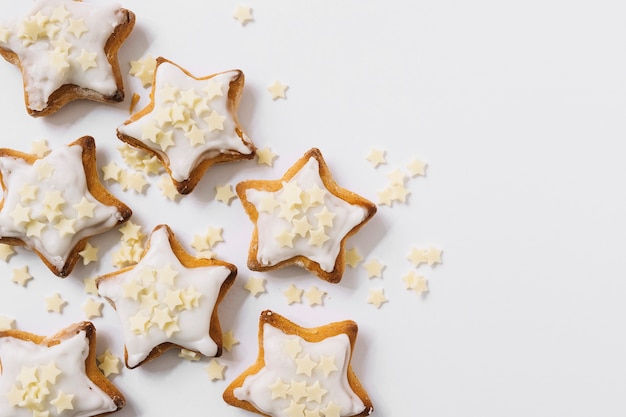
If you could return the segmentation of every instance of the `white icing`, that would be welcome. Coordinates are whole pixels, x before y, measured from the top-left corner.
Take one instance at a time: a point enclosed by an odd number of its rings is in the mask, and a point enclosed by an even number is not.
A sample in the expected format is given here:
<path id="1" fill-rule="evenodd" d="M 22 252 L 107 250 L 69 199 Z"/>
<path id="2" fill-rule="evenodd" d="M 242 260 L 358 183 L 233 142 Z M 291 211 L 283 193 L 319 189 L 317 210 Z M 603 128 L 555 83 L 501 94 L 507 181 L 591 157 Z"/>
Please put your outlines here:
<path id="1" fill-rule="evenodd" d="M 22 159 L 10 157 L 0 157 L 0 168 L 4 189 L 4 199 L 0 213 L 0 236 L 21 238 L 28 247 L 37 251 L 59 270 L 61 270 L 74 246 L 82 239 L 110 229 L 121 220 L 121 216 L 115 206 L 108 206 L 101 203 L 88 191 L 82 159 L 83 148 L 79 145 L 59 147 L 43 158 L 31 165 Z M 31 218 L 44 224 L 40 237 L 34 236 L 26 237 L 26 223 L 18 222 L 11 215 L 19 205 L 29 209 Z M 44 207 L 45 193 L 59 191 L 65 201 L 60 207 L 61 216 L 49 222 Z M 84 197 L 90 204 L 95 204 L 92 217 L 79 217 L 75 205 L 79 204 Z M 77 233 L 61 236 L 61 232 L 55 227 L 63 218 L 75 220 L 74 229 Z M 25 198 L 19 192 L 26 186 L 36 187 L 35 199 Z M 53 168 L 50 177 L 40 178 L 41 166 Z"/>
<path id="2" fill-rule="evenodd" d="M 73 410 L 66 410 L 59 414 L 63 417 L 86 417 L 114 411 L 118 408 L 112 399 L 85 375 L 85 361 L 89 352 L 89 341 L 84 331 L 82 331 L 59 344 L 49 347 L 10 337 L 0 338 L 0 358 L 2 365 L 2 371 L 0 377 L 0 417 L 33 417 L 33 411 L 23 407 L 9 405 L 7 394 L 16 383 L 16 379 L 24 367 L 43 367 L 52 363 L 61 371 L 54 384 L 48 383 L 47 387 L 50 392 L 46 397 L 43 405 L 50 411 L 50 416 L 57 416 L 56 407 L 49 404 L 49 401 L 55 399 L 59 392 L 75 396 L 72 400 Z"/>
<path id="3" fill-rule="evenodd" d="M 209 337 L 210 321 L 222 284 L 230 274 L 230 270 L 223 266 L 188 268 L 183 266 L 172 251 L 165 228 L 159 228 L 152 233 L 149 243 L 150 247 L 140 262 L 132 269 L 100 281 L 98 289 L 100 295 L 112 300 L 120 317 L 128 356 L 127 362 L 129 367 L 134 367 L 141 363 L 155 347 L 163 343 L 170 342 L 190 350 L 197 351 L 206 356 L 214 356 L 217 352 L 217 344 Z M 143 308 L 140 302 L 124 295 L 124 285 L 133 282 L 142 285 L 142 272 L 151 269 L 159 270 L 164 268 L 172 269 L 178 273 L 172 285 L 156 282 L 154 286 L 159 296 L 158 303 L 163 304 L 162 296 L 169 290 L 193 288 L 201 294 L 197 307 L 172 313 L 176 314 L 179 330 L 169 335 L 157 326 L 153 326 L 143 333 L 133 332 L 128 318 L 135 315 Z"/>
<path id="4" fill-rule="evenodd" d="M 289 384 L 293 382 L 305 382 L 307 387 L 313 386 L 317 381 L 326 392 L 322 395 L 321 402 L 305 397 L 294 402 L 304 404 L 307 410 L 317 409 L 322 410 L 331 403 L 341 407 L 341 416 L 352 416 L 358 414 L 364 410 L 365 406 L 361 399 L 355 394 L 348 383 L 347 374 L 351 350 L 349 337 L 345 334 L 341 334 L 327 338 L 319 342 L 308 342 L 296 335 L 288 335 L 267 323 L 263 327 L 264 367 L 257 373 L 246 377 L 241 387 L 235 389 L 234 394 L 237 399 L 251 402 L 256 408 L 273 417 L 288 417 L 285 411 L 290 405 L 294 398 L 288 394 L 283 398 L 272 398 L 271 386 L 280 378 L 284 383 Z M 307 354 L 313 362 L 319 363 L 323 356 L 334 357 L 337 370 L 330 372 L 326 377 L 322 371 L 314 368 L 310 376 L 297 372 L 297 364 L 286 350 L 286 342 L 295 338 L 299 339 L 299 343 L 302 349 L 297 355 L 295 359 L 304 358 Z"/>
<path id="5" fill-rule="evenodd" d="M 332 227 L 324 227 L 325 232 L 329 239 L 320 246 L 309 244 L 309 236 L 303 237 L 297 234 L 293 240 L 293 247 L 282 246 L 276 237 L 285 230 L 290 230 L 294 226 L 286 219 L 279 216 L 280 206 L 276 207 L 271 213 L 261 210 L 260 207 L 264 199 L 273 195 L 275 200 L 279 201 L 284 188 L 274 192 L 263 191 L 251 188 L 246 190 L 246 199 L 255 206 L 258 212 L 258 241 L 257 260 L 264 265 L 273 265 L 298 255 L 304 256 L 318 263 L 324 271 L 329 272 L 333 270 L 341 245 L 341 241 L 347 233 L 364 220 L 367 215 L 367 210 L 360 206 L 350 204 L 329 192 L 325 193 L 323 204 L 308 209 L 304 214 L 311 225 L 316 225 L 318 221 L 315 216 L 325 208 L 335 214 Z M 314 186 L 326 189 L 319 175 L 319 165 L 317 160 L 312 156 L 288 183 L 295 183 L 304 191 Z M 295 217 L 302 217 L 301 213 Z"/>
<path id="6" fill-rule="evenodd" d="M 0 46 L 15 52 L 20 59 L 24 78 L 25 90 L 28 94 L 28 107 L 34 110 L 42 110 L 46 107 L 49 96 L 61 86 L 67 84 L 73 84 L 96 91 L 105 95 L 113 95 L 118 90 L 111 67 L 104 52 L 105 43 L 116 27 L 123 22 L 124 16 L 118 4 L 106 4 L 101 2 L 96 5 L 86 2 L 70 0 L 38 0 L 28 16 L 5 27 L 9 34 L 5 42 L 0 42 Z M 52 17 L 56 7 L 64 6 L 70 14 L 60 22 L 54 21 L 47 24 L 48 31 L 39 35 L 33 44 L 20 35 L 27 20 L 34 16 Z M 78 20 L 83 19 L 87 30 L 78 37 L 69 31 L 70 19 Z M 85 70 L 78 60 L 84 52 L 97 53 L 94 65 Z M 53 53 L 63 40 L 72 44 L 66 56 Z"/>
<path id="7" fill-rule="evenodd" d="M 215 157 L 224 153 L 236 152 L 249 155 L 252 151 L 249 138 L 243 133 L 243 141 L 236 133 L 234 120 L 228 105 L 228 91 L 230 83 L 239 76 L 240 72 L 233 70 L 216 75 L 209 80 L 196 80 L 188 76 L 177 66 L 166 61 L 157 65 L 154 102 L 154 110 L 137 120 L 119 127 L 118 132 L 141 141 L 156 152 L 165 156 L 173 179 L 179 182 L 187 180 L 196 166 L 203 160 Z M 169 86 L 173 87 L 181 91 L 194 90 L 210 110 L 205 110 L 200 114 L 186 106 L 190 118 L 203 133 L 205 143 L 193 145 L 185 134 L 189 132 L 179 128 L 175 128 L 169 122 L 161 130 L 172 135 L 173 145 L 163 150 L 160 146 L 149 140 L 142 138 L 145 125 L 152 125 L 157 129 L 158 123 L 154 118 L 162 108 L 168 109 L 175 103 L 164 97 L 163 90 Z M 223 129 L 211 129 L 205 119 L 210 116 L 211 110 L 223 118 Z M 222 84 L 223 95 L 209 98 L 205 89 L 208 83 Z M 180 104 L 180 97 L 178 93 L 177 104 Z"/>

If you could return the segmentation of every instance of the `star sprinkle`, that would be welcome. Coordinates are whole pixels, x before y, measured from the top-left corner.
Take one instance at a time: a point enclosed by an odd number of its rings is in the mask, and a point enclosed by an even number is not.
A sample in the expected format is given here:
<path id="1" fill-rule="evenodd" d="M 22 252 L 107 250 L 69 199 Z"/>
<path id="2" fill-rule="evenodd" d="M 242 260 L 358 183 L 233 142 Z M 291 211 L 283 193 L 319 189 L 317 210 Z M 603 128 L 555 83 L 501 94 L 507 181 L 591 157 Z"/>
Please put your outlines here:
<path id="1" fill-rule="evenodd" d="M 239 5 L 235 9 L 233 13 L 233 18 L 234 18 L 243 26 L 248 23 L 248 22 L 253 20 L 252 15 L 252 11 L 250 7 L 243 6 Z"/>
<path id="2" fill-rule="evenodd" d="M 15 254 L 15 250 L 14 250 L 12 245 L 1 243 L 0 244 L 0 259 L 1 259 L 5 262 L 7 262 L 11 256 Z"/>
<path id="3" fill-rule="evenodd" d="M 108 349 L 102 354 L 97 357 L 98 368 L 101 370 L 105 377 L 109 377 L 111 375 L 120 373 L 119 367 L 121 362 L 119 358 L 112 354 Z"/>
<path id="4" fill-rule="evenodd" d="M 98 259 L 98 248 L 93 246 L 88 243 L 87 243 L 82 251 L 79 252 L 79 254 L 83 259 L 83 265 L 87 265 L 92 262 L 96 262 Z"/>
<path id="5" fill-rule="evenodd" d="M 219 380 L 223 380 L 226 367 L 220 363 L 217 359 L 213 358 L 209 363 L 209 365 L 205 367 L 205 371 L 206 371 L 211 381 Z"/>
<path id="6" fill-rule="evenodd" d="M 72 410 L 71 415 L 82 415 L 86 416 L 108 414 L 120 409 L 125 405 L 125 399 L 115 386 L 102 375 L 96 366 L 95 344 L 95 328 L 89 321 L 69 326 L 50 338 L 29 333 L 10 330 L 3 332 L 0 338 L 0 358 L 3 368 L 0 377 L 0 387 L 6 390 L 0 397 L 0 409 L 9 410 L 9 415 L 28 415 L 37 416 L 70 415 L 64 410 Z"/>
<path id="7" fill-rule="evenodd" d="M 402 277 L 403 281 L 405 282 L 405 288 L 409 290 L 413 290 L 419 295 L 429 292 L 428 282 L 423 276 L 419 275 L 413 271 L 411 271 Z"/>
<path id="8" fill-rule="evenodd" d="M 356 268 L 357 266 L 363 259 L 356 248 L 352 248 L 346 251 L 346 264 L 352 268 Z"/>
<path id="9" fill-rule="evenodd" d="M 411 177 L 422 176 L 426 175 L 425 174 L 425 170 L 427 166 L 428 165 L 424 162 L 415 158 L 414 158 L 408 163 L 407 168 Z"/>
<path id="10" fill-rule="evenodd" d="M 32 275 L 28 272 L 28 266 L 21 266 L 23 267 L 13 269 L 12 272 L 11 280 L 15 283 L 23 287 L 25 287 L 28 282 L 33 279 Z"/>
<path id="11" fill-rule="evenodd" d="M 387 298 L 384 294 L 384 289 L 382 288 L 378 288 L 376 289 L 370 289 L 368 294 L 367 303 L 374 305 L 378 310 L 384 303 L 388 302 Z"/>
<path id="12" fill-rule="evenodd" d="M 272 167 L 274 162 L 274 159 L 277 158 L 277 154 L 276 154 L 268 147 L 266 147 L 262 149 L 256 151 L 257 157 L 257 163 L 260 165 L 266 165 Z"/>
<path id="13" fill-rule="evenodd" d="M 95 142 L 93 138 L 85 136 L 68 145 L 57 148 L 42 158 L 8 149 L 0 149 L 0 174 L 6 196 L 0 209 L 0 221 L 3 225 L 0 231 L 0 237 L 17 241 L 36 253 L 55 275 L 63 277 L 69 275 L 79 258 L 78 253 L 84 250 L 89 237 L 103 233 L 127 220 L 131 214 L 131 210 L 106 190 L 98 180 Z"/>
<path id="14" fill-rule="evenodd" d="M 232 186 L 228 184 L 220 186 L 216 186 L 216 194 L 215 198 L 216 200 L 228 205 L 230 204 L 230 202 L 236 195 L 232 190 Z"/>
<path id="15" fill-rule="evenodd" d="M 291 284 L 288 288 L 288 289 L 283 292 L 283 294 L 287 299 L 287 303 L 290 305 L 296 303 L 301 303 L 302 301 L 302 296 L 303 290 L 298 288 L 293 284 Z"/>
<path id="16" fill-rule="evenodd" d="M 385 152 L 384 150 L 378 149 L 372 149 L 366 158 L 372 165 L 375 169 L 378 165 L 386 163 Z"/>
<path id="17" fill-rule="evenodd" d="M 266 292 L 265 285 L 265 279 L 261 278 L 254 277 L 250 277 L 244 286 L 244 288 L 250 292 L 254 297 L 258 297 L 259 294 Z"/>
<path id="18" fill-rule="evenodd" d="M 87 319 L 91 319 L 97 317 L 102 317 L 102 311 L 103 303 L 98 301 L 93 298 L 87 298 L 87 300 L 83 303 L 81 307 Z"/>
<path id="19" fill-rule="evenodd" d="M 443 251 L 431 245 L 426 248 L 422 248 L 412 247 L 407 257 L 409 261 L 413 262 L 413 265 L 417 267 L 422 264 L 426 263 L 430 266 L 434 266 L 442 262 L 441 257 Z"/>
<path id="20" fill-rule="evenodd" d="M 376 213 L 376 205 L 352 192 L 337 186 L 319 150 L 314 148 L 309 151 L 289 169 L 280 180 L 252 180 L 239 183 L 235 189 L 249 217 L 255 224 L 248 257 L 248 268 L 254 271 L 264 271 L 294 264 L 301 266 L 310 271 L 320 278 L 333 283 L 340 282 L 345 268 L 345 240 L 356 232 Z M 267 204 L 272 201 L 279 204 Z"/>
<path id="21" fill-rule="evenodd" d="M 304 297 L 306 300 L 309 306 L 319 305 L 323 305 L 323 299 L 326 294 L 327 293 L 323 291 L 314 286 L 312 286 L 304 293 Z"/>
<path id="22" fill-rule="evenodd" d="M 41 140 L 32 142 L 30 152 L 40 158 L 41 158 L 48 154 L 51 150 L 48 146 L 47 140 L 43 139 Z"/>
<path id="23" fill-rule="evenodd" d="M 151 85 L 153 80 L 157 62 L 151 55 L 146 55 L 138 60 L 130 61 L 131 68 L 129 74 L 139 79 L 142 83 L 143 87 Z"/>
<path id="24" fill-rule="evenodd" d="M 288 88 L 288 86 L 282 83 L 276 79 L 267 89 L 271 96 L 272 100 L 275 100 L 280 98 L 285 99 L 286 99 L 286 91 Z"/>
<path id="25" fill-rule="evenodd" d="M 66 0 L 44 1 L 36 2 L 31 12 L 6 29 L 10 35 L 5 39 L 0 39 L 0 54 L 8 61 L 18 66 L 22 73 L 26 105 L 29 114 L 33 116 L 45 116 L 53 113 L 70 101 L 77 99 L 88 99 L 103 102 L 121 102 L 124 97 L 123 81 L 119 70 L 117 51 L 132 31 L 135 20 L 134 14 L 128 10 L 113 6 L 103 6 L 95 3 Z M 64 10 L 63 14 L 57 13 L 60 8 Z M 115 38 L 114 42 L 107 41 Z"/>
<path id="26" fill-rule="evenodd" d="M 15 320 L 12 318 L 6 316 L 0 315 L 0 331 L 9 330 L 14 328 Z"/>
<path id="27" fill-rule="evenodd" d="M 237 111 L 244 84 L 244 74 L 238 70 L 233 70 L 197 78 L 181 67 L 163 58 L 157 58 L 154 82 L 151 93 L 151 102 L 117 129 L 117 136 L 124 142 L 148 152 L 157 158 L 166 169 L 179 193 L 184 194 L 190 193 L 200 180 L 206 170 L 216 163 L 250 159 L 254 157 L 255 148 L 237 121 Z"/>
<path id="28" fill-rule="evenodd" d="M 57 292 L 51 295 L 46 297 L 45 298 L 46 309 L 48 313 L 49 312 L 61 313 L 63 308 L 67 303 Z"/>
<path id="29" fill-rule="evenodd" d="M 147 251 L 135 266 L 105 275 L 97 279 L 98 290 L 115 308 L 120 318 L 125 342 L 127 368 L 134 368 L 158 356 L 170 348 L 176 347 L 196 351 L 206 356 L 219 356 L 222 346 L 222 335 L 219 324 L 214 326 L 211 319 L 216 317 L 218 304 L 234 281 L 236 269 L 233 265 L 220 261 L 195 258 L 188 254 L 167 226 L 161 225 L 155 228 L 150 236 Z"/>
<path id="30" fill-rule="evenodd" d="M 172 201 L 176 201 L 181 195 L 176 188 L 175 184 L 171 180 L 168 176 L 162 176 L 158 182 L 158 186 L 161 190 L 163 196 Z"/>
<path id="31" fill-rule="evenodd" d="M 224 349 L 230 352 L 234 345 L 239 344 L 239 340 L 236 339 L 234 335 L 232 330 L 229 331 L 223 334 L 223 338 L 222 340 Z"/>
<path id="32" fill-rule="evenodd" d="M 385 265 L 381 263 L 376 259 L 372 259 L 365 264 L 363 266 L 367 273 L 368 278 L 382 278 L 382 270 L 384 269 Z"/>
<path id="33" fill-rule="evenodd" d="M 87 277 L 83 279 L 84 289 L 85 293 L 89 294 L 98 295 L 96 284 L 96 278 L 94 277 Z"/>
<path id="34" fill-rule="evenodd" d="M 264 415 L 281 416 L 366 416 L 371 414 L 373 410 L 371 402 L 353 370 L 350 363 L 358 329 L 356 323 L 349 321 L 337 322 L 314 328 L 304 328 L 271 311 L 263 311 L 259 325 L 259 354 L 256 362 L 240 375 L 226 388 L 223 397 L 228 404 Z M 287 350 L 287 344 L 298 343 L 300 350 Z M 314 406 L 318 413 L 311 413 Z"/>

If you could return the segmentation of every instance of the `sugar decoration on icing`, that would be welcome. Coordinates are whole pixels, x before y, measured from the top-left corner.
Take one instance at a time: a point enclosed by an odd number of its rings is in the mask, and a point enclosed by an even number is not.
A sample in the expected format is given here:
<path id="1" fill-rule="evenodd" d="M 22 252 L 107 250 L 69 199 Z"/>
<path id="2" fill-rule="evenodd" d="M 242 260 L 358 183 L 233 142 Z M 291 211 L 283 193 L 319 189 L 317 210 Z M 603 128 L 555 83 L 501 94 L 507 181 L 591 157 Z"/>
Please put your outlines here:
<path id="1" fill-rule="evenodd" d="M 74 334 L 54 342 L 42 338 L 39 342 L 31 341 L 12 336 L 8 333 L 0 335 L 0 358 L 2 362 L 2 372 L 0 376 L 0 416 L 23 417 L 46 417 L 57 416 L 62 417 L 93 416 L 116 411 L 124 405 L 124 398 L 118 393 L 115 400 L 104 391 L 100 382 L 96 383 L 88 377 L 86 361 L 91 350 L 88 331 L 84 328 L 92 325 L 83 323 Z"/>
<path id="2" fill-rule="evenodd" d="M 158 57 L 154 84 L 151 93 L 152 100 L 149 106 L 133 116 L 118 129 L 118 136 L 132 144 L 154 152 L 163 161 L 167 161 L 167 168 L 173 180 L 179 184 L 188 181 L 195 169 L 209 159 L 245 158 L 250 159 L 254 154 L 254 148 L 246 134 L 238 126 L 236 110 L 240 92 L 232 90 L 235 83 L 239 89 L 243 84 L 243 72 L 236 70 L 228 71 L 201 78 L 196 78 L 176 64 Z M 188 193 L 193 186 L 179 187 L 180 193 Z"/>
<path id="3" fill-rule="evenodd" d="M 237 191 L 249 215 L 256 222 L 255 240 L 252 244 L 256 249 L 253 261 L 262 269 L 298 257 L 305 257 L 318 264 L 321 270 L 320 274 L 337 281 L 341 278 L 339 270 L 343 271 L 343 265 L 337 265 L 340 254 L 345 250 L 343 246 L 345 238 L 368 220 L 375 211 L 375 206 L 367 200 L 350 193 L 354 200 L 349 201 L 337 191 L 338 187 L 329 177 L 322 179 L 322 169 L 327 170 L 318 149 L 312 149 L 298 162 L 303 162 L 302 166 L 293 173 L 293 167 L 285 177 L 277 181 L 249 181 L 238 184 Z M 249 211 L 250 205 L 255 209 Z"/>
<path id="4" fill-rule="evenodd" d="M 112 67 L 104 50 L 107 41 L 118 25 L 124 23 L 126 17 L 117 4 L 97 5 L 87 2 L 68 0 L 38 0 L 28 15 L 12 23 L 0 26 L 0 46 L 15 53 L 20 61 L 24 79 L 25 90 L 28 95 L 28 108 L 39 112 L 44 109 L 51 94 L 65 84 L 72 84 L 96 91 L 107 96 L 117 95 L 118 89 Z"/>
<path id="5" fill-rule="evenodd" d="M 143 363 L 154 348 L 160 345 L 170 343 L 186 349 L 199 352 L 206 356 L 217 356 L 221 348 L 221 329 L 211 327 L 211 320 L 227 281 L 231 284 L 236 270 L 234 266 L 218 261 L 207 261 L 200 267 L 187 267 L 187 261 L 178 257 L 175 253 L 172 245 L 181 245 L 170 241 L 173 236 L 167 226 L 158 226 L 151 234 L 146 252 L 137 265 L 102 277 L 97 279 L 99 294 L 111 301 L 121 319 L 127 357 L 126 362 L 128 367 L 133 368 Z"/>
<path id="6" fill-rule="evenodd" d="M 70 255 L 75 248 L 82 240 L 110 229 L 130 216 L 130 210 L 100 187 L 97 192 L 93 191 L 96 184 L 87 179 L 87 175 L 98 175 L 94 172 L 86 172 L 85 160 L 89 160 L 95 167 L 95 143 L 92 137 L 84 137 L 68 145 L 57 148 L 41 159 L 24 153 L 15 158 L 15 151 L 7 150 L 0 150 L 0 175 L 5 193 L 3 203 L 0 209 L 0 238 L 16 238 L 24 242 L 27 247 L 35 251 L 51 265 L 54 273 L 61 276 L 67 275 L 73 266 L 68 264 Z M 103 194 L 107 194 L 108 200 L 118 202 L 120 207 L 103 203 L 99 199 Z"/>
<path id="7" fill-rule="evenodd" d="M 327 336 L 312 339 L 303 334 L 299 334 L 299 327 L 291 324 L 287 327 L 278 328 L 273 322 L 265 322 L 262 315 L 260 342 L 262 346 L 258 362 L 260 366 L 257 371 L 250 374 L 244 373 L 227 388 L 224 397 L 232 405 L 241 405 L 241 401 L 249 403 L 257 412 L 274 417 L 311 416 L 346 416 L 367 415 L 372 409 L 366 394 L 363 399 L 355 392 L 352 384 L 356 378 L 352 372 L 350 365 L 352 345 L 351 336 L 330 325 Z M 323 326 L 319 332 L 326 331 Z"/>

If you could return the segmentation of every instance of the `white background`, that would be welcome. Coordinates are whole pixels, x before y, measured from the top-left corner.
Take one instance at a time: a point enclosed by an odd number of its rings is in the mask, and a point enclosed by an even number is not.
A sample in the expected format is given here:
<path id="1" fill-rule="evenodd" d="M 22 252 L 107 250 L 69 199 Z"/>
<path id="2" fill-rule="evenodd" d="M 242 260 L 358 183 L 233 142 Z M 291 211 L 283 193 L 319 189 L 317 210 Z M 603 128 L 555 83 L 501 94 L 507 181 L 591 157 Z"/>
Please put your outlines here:
<path id="1" fill-rule="evenodd" d="M 259 149 L 269 145 L 279 156 L 272 169 L 250 161 L 211 168 L 193 193 L 174 203 L 161 196 L 156 177 L 144 195 L 122 190 L 119 184 L 106 184 L 112 192 L 134 209 L 134 221 L 147 233 L 159 223 L 168 223 L 189 251 L 192 237 L 212 226 L 223 226 L 225 242 L 216 245 L 217 256 L 239 266 L 238 280 L 219 309 L 224 331 L 232 330 L 241 343 L 219 360 L 228 367 L 224 381 L 211 382 L 204 371 L 209 359 L 190 363 L 171 352 L 135 370 L 124 369 L 112 380 L 127 396 L 128 406 L 116 416 L 220 415 L 238 417 L 252 414 L 226 405 L 220 397 L 227 384 L 256 359 L 258 314 L 267 307 L 307 327 L 345 319 L 357 320 L 360 332 L 352 365 L 373 400 L 376 416 L 624 416 L 626 384 L 626 202 L 625 125 L 626 101 L 626 4 L 615 0 L 439 1 L 302 0 L 226 1 L 125 1 L 123 5 L 137 14 L 137 26 L 118 54 L 126 83 L 127 100 L 119 106 L 77 102 L 42 120 L 26 115 L 19 71 L 7 63 L 0 63 L 1 145 L 28 152 L 31 142 L 45 137 L 53 148 L 87 134 L 96 137 L 99 167 L 113 160 L 122 165 L 114 129 L 128 117 L 129 99 L 134 91 L 142 96 L 138 109 L 147 103 L 147 90 L 128 74 L 129 62 L 148 54 L 169 58 L 199 76 L 234 68 L 243 69 L 247 81 L 239 113 L 242 125 Z M 277 179 L 302 153 L 314 146 L 321 149 L 338 183 L 376 202 L 391 169 L 403 169 L 413 155 L 428 162 L 427 176 L 409 180 L 409 203 L 381 206 L 373 220 L 347 243 L 367 260 L 375 258 L 386 264 L 382 279 L 369 279 L 363 267 L 348 268 L 341 283 L 330 285 L 295 267 L 267 274 L 251 273 L 244 264 L 252 226 L 236 199 L 229 206 L 214 200 L 216 186 L 252 178 Z M 119 245 L 120 232 L 112 231 L 91 241 L 100 248 L 101 263 L 77 267 L 71 277 L 63 280 L 52 275 L 34 255 L 22 249 L 0 268 L 0 313 L 16 318 L 16 328 L 47 335 L 83 318 L 83 278 L 112 271 L 111 254 Z M 419 272 L 429 279 L 430 292 L 425 298 L 405 289 L 402 276 L 414 268 L 406 258 L 411 247 L 431 244 L 443 249 L 443 263 L 436 268 L 420 267 Z M 123 345 L 115 311 L 107 304 L 97 319 L 99 353 L 108 348 L 121 357 Z M 282 292 L 292 283 L 305 290 L 315 285 L 327 292 L 324 306 L 288 305 Z M 68 302 L 61 315 L 45 312 L 44 297 L 58 290 Z M 254 299 L 242 287 L 251 275 L 267 278 L 267 292 Z M 28 264 L 34 279 L 23 289 L 10 281 L 11 269 Z M 2 20 L 20 15 L 29 2 L 1 0 Z M 390 301 L 378 309 L 365 302 L 369 289 L 383 287 Z M 266 89 L 275 79 L 289 85 L 286 100 L 272 101 Z M 242 27 L 231 15 L 238 4 L 252 7 L 254 20 Z M 374 169 L 365 158 L 373 147 L 387 150 L 387 164 Z"/>

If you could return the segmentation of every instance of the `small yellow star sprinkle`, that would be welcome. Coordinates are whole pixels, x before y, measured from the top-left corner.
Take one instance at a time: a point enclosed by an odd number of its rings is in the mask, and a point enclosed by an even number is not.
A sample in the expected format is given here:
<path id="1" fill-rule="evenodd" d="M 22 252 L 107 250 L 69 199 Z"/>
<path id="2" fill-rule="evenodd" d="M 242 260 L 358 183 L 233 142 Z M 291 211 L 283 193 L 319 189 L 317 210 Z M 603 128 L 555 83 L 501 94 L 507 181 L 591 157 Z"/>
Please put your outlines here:
<path id="1" fill-rule="evenodd" d="M 239 344 L 239 340 L 236 339 L 234 335 L 232 330 L 229 331 L 223 334 L 222 343 L 225 350 L 230 352 L 233 346 L 237 344 Z"/>
<path id="2" fill-rule="evenodd" d="M 277 156 L 269 147 L 266 147 L 260 150 L 257 150 L 256 154 L 257 156 L 257 162 L 259 165 L 263 164 L 269 166 L 273 166 L 274 160 Z"/>
<path id="3" fill-rule="evenodd" d="M 48 312 L 52 312 L 61 313 L 63 308 L 67 303 L 57 292 L 47 297 L 45 297 L 46 309 Z"/>
<path id="4" fill-rule="evenodd" d="M 250 292 L 255 298 L 261 293 L 265 293 L 265 279 L 262 278 L 250 277 L 244 286 L 244 288 Z"/>
<path id="5" fill-rule="evenodd" d="M 96 277 L 88 277 L 83 279 L 84 287 L 85 292 L 88 294 L 98 295 L 98 292 L 96 284 Z"/>
<path id="6" fill-rule="evenodd" d="M 239 23 L 243 26 L 248 22 L 253 20 L 252 15 L 252 11 L 250 7 L 243 6 L 239 5 L 235 9 L 233 13 L 233 18 L 234 18 L 239 21 Z"/>
<path id="7" fill-rule="evenodd" d="M 14 254 L 15 254 L 15 251 L 12 245 L 10 245 L 2 243 L 1 245 L 0 243 L 0 257 L 3 261 L 7 262 L 10 257 Z"/>
<path id="8" fill-rule="evenodd" d="M 372 259 L 362 266 L 365 268 L 368 278 L 382 278 L 382 271 L 384 268 L 384 264 L 380 263 L 377 259 Z"/>
<path id="9" fill-rule="evenodd" d="M 143 86 L 145 87 L 152 84 L 153 79 L 156 67 L 156 60 L 150 55 L 148 55 L 136 61 L 130 61 L 131 68 L 129 74 L 134 76 L 141 80 Z"/>
<path id="10" fill-rule="evenodd" d="M 346 252 L 345 258 L 346 260 L 346 264 L 352 268 L 356 268 L 356 267 L 360 261 L 361 262 L 363 259 L 356 248 L 352 248 L 347 251 Z"/>
<path id="11" fill-rule="evenodd" d="M 278 81 L 274 81 L 267 89 L 269 92 L 273 100 L 280 99 L 278 98 L 286 99 L 286 95 L 285 93 L 288 88 L 288 86 L 283 84 L 282 83 Z"/>
<path id="12" fill-rule="evenodd" d="M 97 356 L 98 367 L 103 373 L 105 377 L 114 374 L 120 374 L 119 367 L 121 362 L 119 358 L 114 355 L 107 349 L 102 355 Z"/>
<path id="13" fill-rule="evenodd" d="M 25 265 L 19 268 L 13 268 L 11 280 L 20 286 L 25 287 L 28 281 L 29 281 L 34 277 L 30 274 L 28 270 L 28 266 Z"/>
<path id="14" fill-rule="evenodd" d="M 385 155 L 385 151 L 380 149 L 372 149 L 366 158 L 372 165 L 375 169 L 378 165 L 387 163 L 386 162 Z"/>
<path id="15" fill-rule="evenodd" d="M 303 290 L 298 288 L 293 284 L 291 284 L 289 288 L 283 292 L 283 293 L 287 299 L 287 303 L 290 305 L 294 303 L 301 303 L 302 301 L 302 296 Z"/>
<path id="16" fill-rule="evenodd" d="M 13 329 L 14 327 L 15 320 L 9 317 L 4 316 L 0 315 L 0 331 Z"/>
<path id="17" fill-rule="evenodd" d="M 96 247 L 93 247 L 91 244 L 87 243 L 85 247 L 82 251 L 79 252 L 79 254 L 83 259 L 83 265 L 86 265 L 92 262 L 96 262 L 98 259 L 98 250 L 100 250 Z"/>
<path id="18" fill-rule="evenodd" d="M 82 306 L 82 309 L 88 320 L 95 317 L 101 317 L 102 315 L 101 310 L 104 304 L 92 298 L 88 298 Z"/>
<path id="19" fill-rule="evenodd" d="M 219 380 L 223 380 L 226 366 L 219 363 L 217 359 L 213 358 L 209 363 L 209 364 L 205 369 L 211 381 Z"/>
<path id="20" fill-rule="evenodd" d="M 380 308 L 383 303 L 388 302 L 388 300 L 384 294 L 384 290 L 383 288 L 379 288 L 377 289 L 371 289 L 369 290 L 369 294 L 367 300 L 368 303 L 373 305 L 377 308 Z"/>
<path id="21" fill-rule="evenodd" d="M 221 186 L 216 186 L 216 195 L 215 199 L 228 205 L 230 202 L 236 195 L 233 191 L 231 185 L 226 184 Z"/>
<path id="22" fill-rule="evenodd" d="M 323 299 L 326 294 L 327 293 L 323 291 L 314 286 L 310 287 L 304 294 L 305 299 L 306 299 L 309 306 L 319 305 L 323 305 Z"/>

